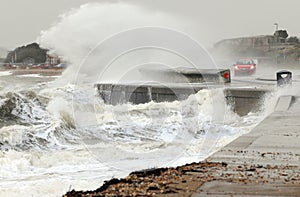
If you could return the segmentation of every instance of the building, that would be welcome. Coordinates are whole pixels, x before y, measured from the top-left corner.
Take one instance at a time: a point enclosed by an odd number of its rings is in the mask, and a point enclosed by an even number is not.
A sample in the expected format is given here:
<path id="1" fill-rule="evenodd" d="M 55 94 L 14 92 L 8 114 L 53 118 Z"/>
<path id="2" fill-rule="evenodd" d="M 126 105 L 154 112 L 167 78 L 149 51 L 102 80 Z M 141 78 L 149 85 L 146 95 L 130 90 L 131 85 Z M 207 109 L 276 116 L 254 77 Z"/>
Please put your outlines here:
<path id="1" fill-rule="evenodd" d="M 246 48 L 253 48 L 263 50 L 268 50 L 273 46 L 274 46 L 276 41 L 274 36 L 268 35 L 260 35 L 262 36 L 243 37 L 239 38 L 235 38 L 222 40 L 215 44 L 215 48 L 233 49 Z"/>
<path id="2" fill-rule="evenodd" d="M 5 60 L 5 63 L 10 65 L 25 66 L 25 67 L 34 65 L 36 67 L 52 67 L 57 65 L 61 63 L 61 58 L 57 55 L 49 50 L 41 48 L 37 43 L 33 43 L 28 45 L 19 47 L 14 50 L 9 52 Z"/>
<path id="3" fill-rule="evenodd" d="M 45 63 L 49 66 L 53 66 L 57 65 L 61 63 L 61 60 L 59 56 L 55 54 L 47 54 L 46 61 Z"/>

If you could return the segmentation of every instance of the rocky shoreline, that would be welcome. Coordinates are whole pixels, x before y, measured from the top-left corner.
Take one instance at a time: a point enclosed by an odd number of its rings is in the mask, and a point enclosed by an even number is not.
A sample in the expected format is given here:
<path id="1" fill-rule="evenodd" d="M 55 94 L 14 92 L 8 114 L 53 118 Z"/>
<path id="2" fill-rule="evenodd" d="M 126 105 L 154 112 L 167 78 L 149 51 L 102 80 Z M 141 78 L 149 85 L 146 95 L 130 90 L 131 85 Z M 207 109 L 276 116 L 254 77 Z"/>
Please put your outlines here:
<path id="1" fill-rule="evenodd" d="M 126 178 L 118 179 L 113 179 L 104 182 L 102 186 L 94 191 L 77 191 L 73 190 L 62 196 L 66 197 L 70 197 L 101 196 L 150 196 L 169 195 L 188 196 L 196 192 L 197 188 L 203 183 L 211 180 L 215 177 L 211 175 L 220 170 L 224 170 L 228 164 L 222 163 L 201 162 L 199 163 L 194 163 L 181 166 L 174 168 L 165 168 L 149 169 L 130 173 Z"/>
<path id="2" fill-rule="evenodd" d="M 296 195 L 299 189 L 300 181 L 300 174 L 296 166 L 288 165 L 256 165 L 244 163 L 245 164 L 223 163 L 204 161 L 205 162 L 194 163 L 181 166 L 174 168 L 161 168 L 145 170 L 133 172 L 126 177 L 121 179 L 113 179 L 104 182 L 104 184 L 99 188 L 93 191 L 77 191 L 73 190 L 66 193 L 63 197 L 72 197 L 125 196 L 192 196 L 193 194 L 208 193 L 201 189 L 205 183 L 221 181 L 220 182 L 228 184 L 237 188 L 242 188 L 246 186 L 252 192 L 253 187 L 260 186 L 262 189 L 271 187 L 272 190 L 273 185 L 289 187 L 291 196 Z M 292 170 L 294 172 L 292 177 L 288 176 Z M 247 190 L 243 190 L 244 194 L 247 195 Z M 271 191 L 266 189 L 266 194 Z"/>

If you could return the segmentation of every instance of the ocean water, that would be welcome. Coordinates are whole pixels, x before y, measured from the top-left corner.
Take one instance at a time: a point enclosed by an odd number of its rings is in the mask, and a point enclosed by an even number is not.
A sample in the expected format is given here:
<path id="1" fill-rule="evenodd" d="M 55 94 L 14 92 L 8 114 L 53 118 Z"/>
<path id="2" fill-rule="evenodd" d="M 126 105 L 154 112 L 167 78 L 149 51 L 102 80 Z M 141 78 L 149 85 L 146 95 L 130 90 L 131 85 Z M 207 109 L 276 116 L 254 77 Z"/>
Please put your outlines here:
<path id="1" fill-rule="evenodd" d="M 74 84 L 58 85 L 59 78 L 46 78 L 34 76 L 14 76 L 4 71 L 0 76 L 0 111 L 1 115 L 0 130 L 0 196 L 60 196 L 70 190 L 90 190 L 98 188 L 105 180 L 115 177 L 123 177 L 131 171 L 155 167 L 174 166 L 202 160 L 241 135 L 247 133 L 265 117 L 272 106 L 272 102 L 268 101 L 264 108 L 259 112 L 240 117 L 232 111 L 225 101 L 222 88 L 202 90 L 195 95 L 183 101 L 156 103 L 152 102 L 138 105 L 126 104 L 114 106 L 104 104 L 96 92 L 91 89 L 79 88 Z"/>

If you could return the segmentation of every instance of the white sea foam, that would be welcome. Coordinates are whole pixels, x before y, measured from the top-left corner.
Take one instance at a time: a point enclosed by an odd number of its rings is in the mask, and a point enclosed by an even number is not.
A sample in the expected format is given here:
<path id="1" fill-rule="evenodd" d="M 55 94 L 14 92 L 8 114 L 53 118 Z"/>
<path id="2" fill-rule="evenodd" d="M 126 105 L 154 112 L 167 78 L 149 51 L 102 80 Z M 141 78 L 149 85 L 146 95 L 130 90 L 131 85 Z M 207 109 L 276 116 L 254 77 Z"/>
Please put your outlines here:
<path id="1" fill-rule="evenodd" d="M 12 75 L 12 72 L 10 71 L 1 71 L 0 74 L 0 76 L 7 76 Z"/>
<path id="2" fill-rule="evenodd" d="M 95 189 L 106 179 L 116 176 L 122 176 L 133 170 L 164 166 L 173 166 L 201 160 L 205 158 L 237 137 L 249 131 L 264 118 L 264 113 L 253 113 L 243 117 L 234 114 L 226 104 L 222 89 L 202 90 L 195 95 L 184 101 L 157 103 L 152 102 L 138 105 L 124 104 L 115 106 L 105 105 L 97 96 L 86 95 L 84 91 L 76 90 L 74 84 L 63 87 L 45 89 L 39 93 L 37 97 L 48 98 L 44 102 L 36 100 L 28 100 L 28 95 L 18 93 L 14 95 L 18 101 L 14 115 L 29 125 L 14 125 L 2 127 L 0 131 L 1 142 L 6 144 L 6 151 L 2 152 L 0 157 L 1 185 L 0 195 L 10 194 L 16 196 L 27 194 L 34 196 L 55 196 L 63 194 L 71 188 L 80 189 Z M 74 115 L 78 112 L 87 116 L 95 116 L 94 122 L 77 121 Z M 74 123 L 73 127 L 69 125 Z"/>
<path id="3" fill-rule="evenodd" d="M 22 75 L 18 75 L 15 77 L 26 78 L 58 78 L 61 76 L 45 76 L 38 74 L 26 74 Z"/>

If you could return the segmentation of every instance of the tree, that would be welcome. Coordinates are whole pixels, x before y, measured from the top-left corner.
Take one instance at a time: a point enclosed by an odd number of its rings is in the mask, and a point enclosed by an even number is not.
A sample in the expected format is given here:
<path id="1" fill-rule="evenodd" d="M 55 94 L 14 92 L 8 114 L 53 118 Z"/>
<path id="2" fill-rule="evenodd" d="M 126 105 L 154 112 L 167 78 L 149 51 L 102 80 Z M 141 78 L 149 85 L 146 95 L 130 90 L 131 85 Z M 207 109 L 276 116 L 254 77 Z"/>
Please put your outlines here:
<path id="1" fill-rule="evenodd" d="M 286 39 L 288 36 L 288 34 L 286 30 L 278 30 L 274 33 L 274 37 L 275 36 Z"/>
<path id="2" fill-rule="evenodd" d="M 35 60 L 35 63 L 44 63 L 46 60 L 47 54 L 47 50 L 45 49 L 40 48 L 40 47 L 37 43 L 33 43 L 26 46 L 22 46 L 17 48 L 13 51 L 9 52 L 9 53 L 6 58 L 5 62 L 9 64 L 12 60 L 16 63 L 23 63 L 24 59 L 28 58 L 29 57 Z"/>
<path id="3" fill-rule="evenodd" d="M 299 38 L 295 36 L 291 36 L 293 37 L 289 37 L 287 40 L 287 42 L 292 43 L 299 43 Z"/>

